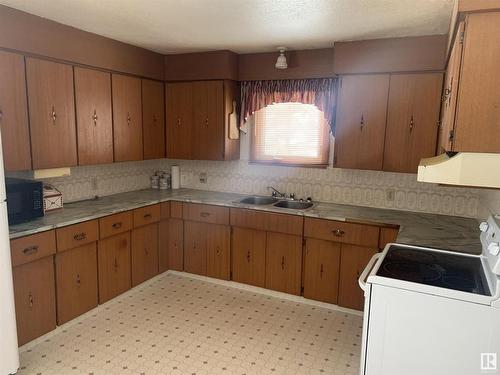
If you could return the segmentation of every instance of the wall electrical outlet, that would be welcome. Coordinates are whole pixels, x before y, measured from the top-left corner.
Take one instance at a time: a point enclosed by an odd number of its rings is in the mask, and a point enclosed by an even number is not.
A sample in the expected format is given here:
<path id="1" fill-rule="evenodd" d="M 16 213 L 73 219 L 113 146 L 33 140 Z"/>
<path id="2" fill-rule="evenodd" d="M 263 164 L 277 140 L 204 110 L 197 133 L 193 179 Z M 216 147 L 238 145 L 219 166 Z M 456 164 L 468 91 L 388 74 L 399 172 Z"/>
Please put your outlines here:
<path id="1" fill-rule="evenodd" d="M 386 197 L 387 201 L 394 201 L 395 199 L 395 190 L 393 189 L 387 189 L 386 192 Z"/>
<path id="2" fill-rule="evenodd" d="M 207 182 L 207 174 L 205 173 L 200 173 L 199 178 L 199 182 L 203 184 L 206 184 Z"/>

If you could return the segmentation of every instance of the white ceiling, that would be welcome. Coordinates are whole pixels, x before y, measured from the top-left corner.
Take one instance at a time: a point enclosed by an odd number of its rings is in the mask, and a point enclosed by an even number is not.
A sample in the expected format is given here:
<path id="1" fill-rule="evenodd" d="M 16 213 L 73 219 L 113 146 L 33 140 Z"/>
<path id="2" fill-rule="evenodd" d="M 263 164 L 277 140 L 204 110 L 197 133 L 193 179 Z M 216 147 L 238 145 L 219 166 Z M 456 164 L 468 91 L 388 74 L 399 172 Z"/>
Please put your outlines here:
<path id="1" fill-rule="evenodd" d="M 444 34 L 448 31 L 454 0 L 0 0 L 2 4 L 90 32 L 163 53 L 173 53 L 228 49 L 240 53 L 274 51 L 277 46 L 285 46 L 289 49 L 307 49 L 331 47 L 335 41 L 357 40 L 392 37 Z"/>

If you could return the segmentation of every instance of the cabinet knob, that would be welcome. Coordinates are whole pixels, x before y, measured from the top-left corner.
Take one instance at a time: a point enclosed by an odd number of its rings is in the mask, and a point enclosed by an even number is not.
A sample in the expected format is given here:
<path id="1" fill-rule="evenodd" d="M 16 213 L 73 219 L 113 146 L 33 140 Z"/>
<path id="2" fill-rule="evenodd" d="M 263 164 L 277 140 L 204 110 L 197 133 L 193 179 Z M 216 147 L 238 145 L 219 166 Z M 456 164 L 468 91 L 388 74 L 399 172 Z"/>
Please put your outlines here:
<path id="1" fill-rule="evenodd" d="M 78 273 L 76 276 L 76 282 L 79 287 L 81 285 L 81 281 L 80 276 Z"/>
<path id="2" fill-rule="evenodd" d="M 153 124 L 156 125 L 157 123 L 157 119 L 156 115 L 153 115 Z"/>
<path id="3" fill-rule="evenodd" d="M 208 127 L 209 121 L 208 117 L 206 117 L 205 122 L 205 126 Z"/>
<path id="4" fill-rule="evenodd" d="M 51 119 L 52 117 L 53 125 L 56 125 L 57 114 L 55 110 L 55 108 L 56 107 L 52 106 Z"/>
<path id="5" fill-rule="evenodd" d="M 181 125 L 181 119 L 179 118 L 177 118 L 177 126 L 180 127 Z"/>
<path id="6" fill-rule="evenodd" d="M 286 257 L 282 256 L 282 260 L 281 265 L 282 270 L 284 270 L 285 266 L 285 258 Z"/>
<path id="7" fill-rule="evenodd" d="M 221 255 L 221 252 L 219 247 L 217 247 L 216 250 L 216 255 L 219 256 Z"/>
<path id="8" fill-rule="evenodd" d="M 34 299 L 31 293 L 29 293 L 29 299 L 28 297 L 29 307 L 30 309 L 33 308 L 34 303 Z"/>
<path id="9" fill-rule="evenodd" d="M 131 121 L 131 115 L 129 111 L 127 114 L 127 125 L 129 125 L 130 127 Z"/>
<path id="10" fill-rule="evenodd" d="M 410 119 L 409 129 L 410 133 L 412 132 L 414 125 L 414 117 L 415 116 L 411 115 L 411 121 Z"/>
<path id="11" fill-rule="evenodd" d="M 117 271 L 118 267 L 118 263 L 116 257 L 114 259 L 114 263 L 115 273 Z"/>
<path id="12" fill-rule="evenodd" d="M 247 251 L 247 256 L 246 257 L 248 262 L 250 262 L 251 258 L 250 250 Z"/>
<path id="13" fill-rule="evenodd" d="M 334 230 L 331 232 L 337 237 L 341 237 L 346 233 L 342 230 L 338 229 Z"/>
<path id="14" fill-rule="evenodd" d="M 321 279 L 323 274 L 324 268 L 323 264 L 322 263 L 320 266 L 320 277 Z"/>
<path id="15" fill-rule="evenodd" d="M 92 116 L 92 120 L 94 124 L 95 127 L 97 124 L 98 117 L 95 108 Z"/>
<path id="16" fill-rule="evenodd" d="M 0 110 L 0 123 L 2 121 L 3 117 L 3 112 L 4 111 Z"/>
<path id="17" fill-rule="evenodd" d="M 360 131 L 362 131 L 365 124 L 364 120 L 364 116 L 362 113 L 360 121 Z"/>
<path id="18" fill-rule="evenodd" d="M 144 248 L 144 249 L 146 256 L 149 256 L 149 251 L 147 247 Z"/>

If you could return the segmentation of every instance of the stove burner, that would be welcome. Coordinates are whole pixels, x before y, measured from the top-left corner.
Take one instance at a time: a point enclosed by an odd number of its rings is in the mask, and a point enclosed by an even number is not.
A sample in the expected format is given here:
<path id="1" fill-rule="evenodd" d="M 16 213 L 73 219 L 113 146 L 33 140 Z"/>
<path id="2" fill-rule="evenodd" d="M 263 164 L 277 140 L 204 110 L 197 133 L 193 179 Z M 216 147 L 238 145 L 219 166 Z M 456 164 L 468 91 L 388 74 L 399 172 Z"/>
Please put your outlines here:
<path id="1" fill-rule="evenodd" d="M 435 281 L 443 277 L 443 273 L 444 271 L 434 264 L 422 264 L 403 261 L 395 261 L 384 263 L 382 267 L 386 274 L 395 278 L 404 278 L 409 281 L 422 282 L 420 281 L 429 282 Z"/>
<path id="2" fill-rule="evenodd" d="M 451 275 L 445 275 L 442 280 L 444 285 L 450 288 L 451 287 L 455 288 L 459 290 L 475 290 L 476 286 L 477 283 L 473 280 L 468 278 L 464 278 L 459 276 Z"/>

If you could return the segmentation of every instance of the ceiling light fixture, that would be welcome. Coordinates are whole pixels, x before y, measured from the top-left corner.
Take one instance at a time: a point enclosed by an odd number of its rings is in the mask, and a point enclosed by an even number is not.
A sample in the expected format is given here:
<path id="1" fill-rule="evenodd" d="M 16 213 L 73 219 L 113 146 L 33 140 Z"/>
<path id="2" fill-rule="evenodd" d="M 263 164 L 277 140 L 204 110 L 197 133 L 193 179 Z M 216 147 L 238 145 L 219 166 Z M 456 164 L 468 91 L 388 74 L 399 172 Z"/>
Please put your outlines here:
<path id="1" fill-rule="evenodd" d="M 286 48 L 284 47 L 278 47 L 277 49 L 279 50 L 280 54 L 277 59 L 275 66 L 276 69 L 287 69 L 288 66 L 287 63 L 286 57 L 284 53 L 286 50 Z"/>

